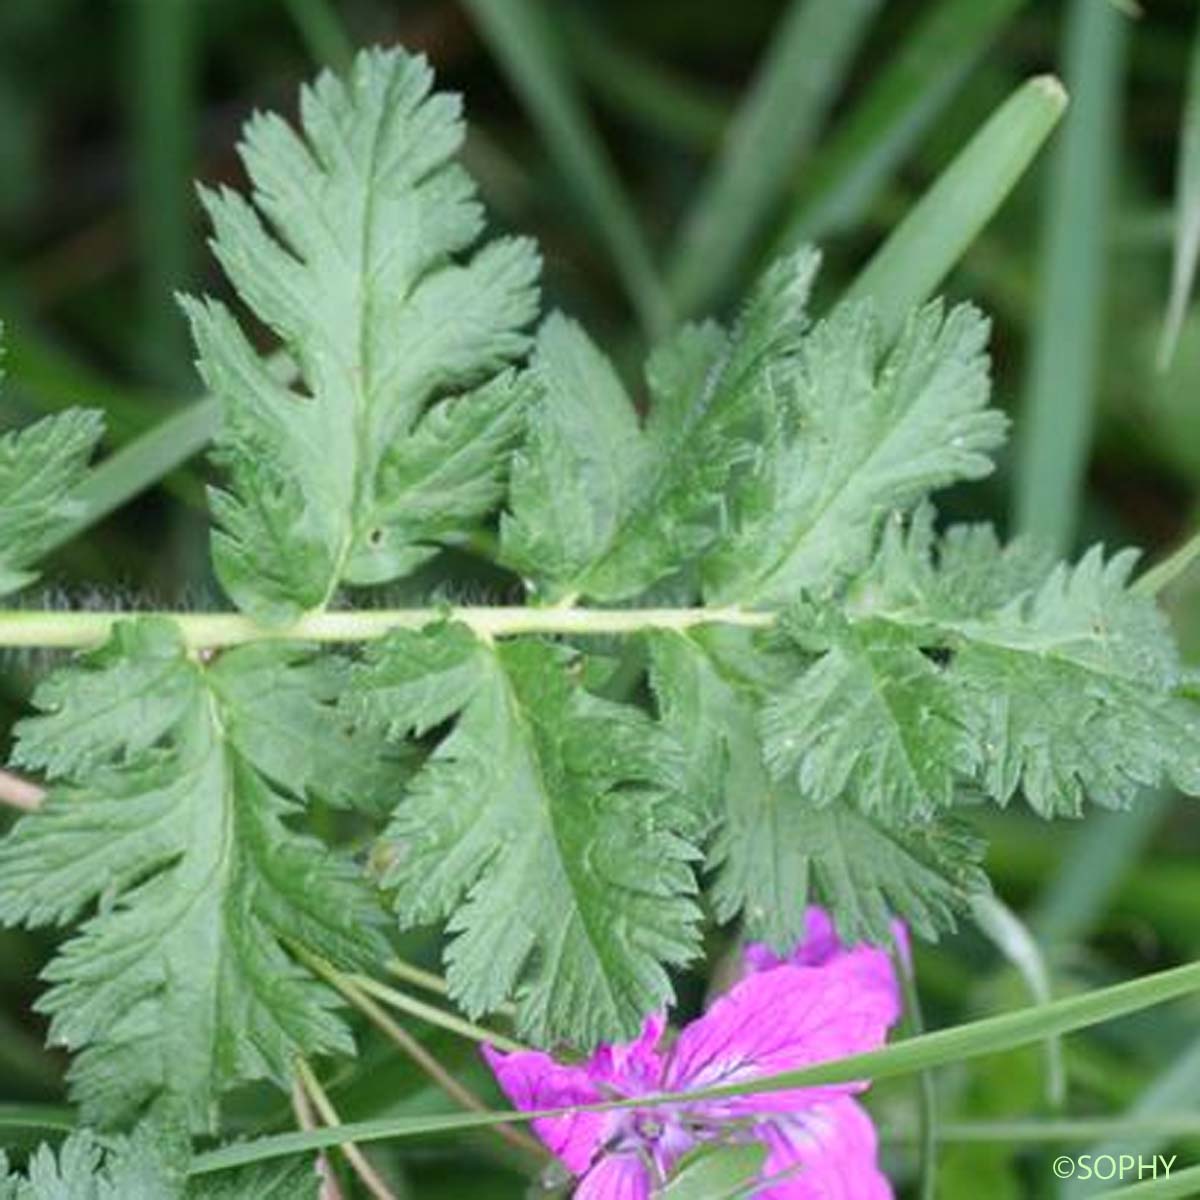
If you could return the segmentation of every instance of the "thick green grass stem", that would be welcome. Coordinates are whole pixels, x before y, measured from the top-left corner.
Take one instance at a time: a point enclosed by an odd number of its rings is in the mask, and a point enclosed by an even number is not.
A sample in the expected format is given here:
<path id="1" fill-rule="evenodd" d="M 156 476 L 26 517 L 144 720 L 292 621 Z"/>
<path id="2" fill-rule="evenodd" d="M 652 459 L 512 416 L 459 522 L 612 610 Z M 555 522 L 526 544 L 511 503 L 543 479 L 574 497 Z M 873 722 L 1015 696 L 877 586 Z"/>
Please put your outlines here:
<path id="1" fill-rule="evenodd" d="M 775 245 L 779 254 L 805 241 L 816 241 L 850 228 L 863 219 L 874 199 L 970 76 L 971 70 L 1008 22 L 1029 0 L 947 0 L 928 7 L 921 23 L 911 30 L 872 78 L 862 96 L 832 130 L 800 174 L 797 200 Z"/>
<path id="2" fill-rule="evenodd" d="M 1027 81 L 998 108 L 928 190 L 870 260 L 848 291 L 848 299 L 873 299 L 886 337 L 895 337 L 910 312 L 930 296 L 990 220 L 1023 175 L 1061 117 L 1067 105 L 1067 93 L 1053 76 L 1040 76 Z"/>
<path id="3" fill-rule="evenodd" d="M 1052 167 L 1043 244 L 1045 265 L 1030 355 L 1029 377 L 1016 452 L 1015 525 L 1057 551 L 1067 550 L 1077 532 L 1085 466 L 1089 454 L 1102 352 L 1102 326 L 1111 199 L 1118 160 L 1118 117 L 1129 22 L 1111 6 L 1087 0 L 1072 0 L 1067 16 L 1065 77 L 1074 99 Z"/>
<path id="4" fill-rule="evenodd" d="M 197 210 L 191 189 L 196 118 L 196 83 L 202 15 L 193 0 L 156 0 L 124 7 L 132 23 L 133 67 L 128 108 L 133 136 L 133 157 L 141 289 L 137 350 L 160 379 L 176 382 L 186 378 L 189 371 L 184 322 L 173 300 L 176 289 L 186 286 L 192 275 L 194 245 L 193 218 Z"/>

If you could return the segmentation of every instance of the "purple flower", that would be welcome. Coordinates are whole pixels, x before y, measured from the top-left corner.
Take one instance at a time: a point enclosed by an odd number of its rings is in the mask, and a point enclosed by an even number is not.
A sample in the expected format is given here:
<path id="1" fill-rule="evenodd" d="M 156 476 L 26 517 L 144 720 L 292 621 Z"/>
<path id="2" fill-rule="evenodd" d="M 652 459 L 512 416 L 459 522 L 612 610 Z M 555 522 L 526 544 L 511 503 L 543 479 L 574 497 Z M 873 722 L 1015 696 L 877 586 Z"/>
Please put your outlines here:
<path id="1" fill-rule="evenodd" d="M 485 1046 L 484 1054 L 511 1102 L 525 1111 L 601 1102 L 608 1099 L 668 1094 L 740 1082 L 881 1047 L 901 1011 L 899 988 L 887 952 L 871 946 L 843 947 L 821 909 L 808 910 L 808 936 L 784 962 L 759 945 L 747 949 L 747 975 L 664 1048 L 665 1017 L 649 1016 L 635 1041 L 601 1046 L 587 1062 L 568 1066 L 537 1050 L 505 1054 Z M 575 1200 L 649 1200 L 687 1151 L 704 1143 L 757 1140 L 768 1148 L 757 1200 L 890 1200 L 893 1192 L 877 1165 L 877 1138 L 869 1117 L 852 1097 L 868 1087 L 866 1080 L 691 1103 L 663 1103 L 605 1113 L 576 1113 L 532 1122 L 535 1133 L 580 1181 Z"/>

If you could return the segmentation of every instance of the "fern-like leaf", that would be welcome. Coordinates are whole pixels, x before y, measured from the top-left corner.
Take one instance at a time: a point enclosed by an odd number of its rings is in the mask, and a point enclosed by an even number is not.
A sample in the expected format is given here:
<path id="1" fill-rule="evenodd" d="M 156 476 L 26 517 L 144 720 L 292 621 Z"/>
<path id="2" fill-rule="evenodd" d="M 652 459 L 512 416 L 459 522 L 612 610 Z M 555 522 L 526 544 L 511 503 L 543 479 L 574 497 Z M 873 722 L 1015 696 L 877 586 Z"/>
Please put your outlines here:
<path id="1" fill-rule="evenodd" d="M 952 802 L 956 786 L 977 788 L 1001 804 L 1020 792 L 1042 816 L 1079 816 L 1086 799 L 1111 808 L 1129 807 L 1142 789 L 1169 782 L 1190 793 L 1200 793 L 1200 708 L 1190 691 L 1164 618 L 1152 600 L 1129 587 L 1136 555 L 1126 551 L 1108 559 L 1095 547 L 1076 566 L 1051 565 L 1024 542 L 1005 550 L 989 531 L 970 527 L 950 530 L 940 544 L 933 538 L 931 513 L 919 512 L 908 537 L 891 528 L 875 564 L 847 595 L 848 621 L 809 606 L 794 607 L 786 624 L 798 642 L 819 655 L 802 675 L 767 703 L 764 718 L 766 754 L 778 778 L 789 779 L 818 804 L 848 793 L 860 808 L 895 818 Z"/>
<path id="2" fill-rule="evenodd" d="M 765 697 L 778 691 L 768 655 L 742 644 L 731 661 L 709 641 L 678 634 L 656 634 L 652 640 L 652 681 L 668 729 L 677 737 L 694 772 L 691 784 L 705 798 L 712 821 L 708 865 L 716 873 L 712 893 L 716 916 L 724 922 L 742 916 L 750 933 L 785 951 L 803 935 L 805 904 L 816 901 L 828 905 L 845 938 L 887 940 L 889 917 L 899 914 L 927 938 L 951 928 L 973 895 L 987 886 L 979 865 L 982 847 L 951 820 L 926 810 L 908 819 L 876 811 L 865 815 L 837 791 L 806 793 L 789 780 L 772 777 L 764 762 L 758 714 Z"/>
<path id="3" fill-rule="evenodd" d="M 188 1154 L 186 1142 L 146 1121 L 127 1138 L 99 1137 L 86 1129 L 70 1135 L 56 1151 L 43 1144 L 31 1156 L 23 1176 L 11 1171 L 0 1151 L 0 1200 L 248 1200 L 316 1200 L 319 1178 L 310 1159 L 304 1157 L 188 1179 L 186 1172 Z"/>

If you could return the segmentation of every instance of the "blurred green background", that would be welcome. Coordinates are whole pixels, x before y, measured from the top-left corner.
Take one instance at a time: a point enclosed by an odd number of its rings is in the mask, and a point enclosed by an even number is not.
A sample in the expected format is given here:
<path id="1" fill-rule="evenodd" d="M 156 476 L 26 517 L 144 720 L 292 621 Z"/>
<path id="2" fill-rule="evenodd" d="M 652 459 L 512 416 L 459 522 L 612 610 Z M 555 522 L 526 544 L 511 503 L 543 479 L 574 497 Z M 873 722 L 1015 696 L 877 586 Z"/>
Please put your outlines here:
<path id="1" fill-rule="evenodd" d="M 77 403 L 105 408 L 114 451 L 199 398 L 176 290 L 226 290 L 206 247 L 193 181 L 243 183 L 235 148 L 240 125 L 255 106 L 294 113 L 297 83 L 363 44 L 400 42 L 429 54 L 443 85 L 465 93 L 471 132 L 465 154 L 497 226 L 533 233 L 544 247 L 546 300 L 583 318 L 633 378 L 649 340 L 681 316 L 728 312 L 758 267 L 782 246 L 813 238 L 827 255 L 818 300 L 828 304 L 997 105 L 1027 76 L 1052 70 L 1066 81 L 1073 103 L 1059 131 L 945 284 L 993 315 L 996 399 L 1014 416 L 1014 439 L 993 480 L 945 500 L 946 511 L 1036 533 L 1070 552 L 1094 541 L 1141 544 L 1157 559 L 1195 530 L 1200 479 L 1200 316 L 1185 316 L 1170 363 L 1163 350 L 1174 255 L 1184 264 L 1199 214 L 1199 111 L 1188 117 L 1200 8 L 1194 0 L 782 0 L 443 0 L 0 0 L 0 316 L 7 330 L 2 425 Z M 1200 948 L 1200 820 L 1188 803 L 1164 794 L 1132 813 L 1050 828 L 1018 811 L 988 818 L 993 879 L 1020 925 L 993 914 L 993 937 L 972 930 L 918 955 L 918 978 L 930 1026 L 1023 1004 L 1041 986 L 1061 995 L 1195 957 Z M 1199 1007 L 1109 1025 L 1067 1044 L 940 1076 L 940 1195 L 978 1198 L 1064 1195 L 1047 1169 L 1054 1144 L 956 1142 L 955 1121 L 1056 1114 L 1065 1092 L 1071 1116 L 1132 1114 L 1125 1136 L 1200 1164 L 1200 1137 L 1173 1139 L 1159 1117 L 1200 1110 Z M 203 458 L 195 456 L 58 553 L 31 604 L 201 606 L 218 602 L 207 561 Z M 62 1102 L 61 1059 L 41 1049 L 42 1023 L 30 1010 L 45 939 L 0 933 L 0 1102 Z M 524 1195 L 521 1175 L 502 1166 L 510 1152 L 483 1137 L 371 1152 L 400 1193 L 423 1197 Z M 445 1105 L 392 1051 L 368 1037 L 363 1068 L 329 1082 L 344 1116 L 363 1117 Z M 896 1177 L 918 1195 L 913 1087 L 905 1083 L 875 1093 Z M 1200 661 L 1200 570 L 1170 588 L 1168 610 L 1192 661 Z M 45 663 L 38 655 L 5 658 L 0 690 L 7 729 Z M 238 1100 L 246 1130 L 287 1125 L 284 1100 L 257 1092 Z M 429 1045 L 485 1086 L 469 1047 L 438 1034 Z M 1185 206 L 1175 213 L 1181 155 Z"/>

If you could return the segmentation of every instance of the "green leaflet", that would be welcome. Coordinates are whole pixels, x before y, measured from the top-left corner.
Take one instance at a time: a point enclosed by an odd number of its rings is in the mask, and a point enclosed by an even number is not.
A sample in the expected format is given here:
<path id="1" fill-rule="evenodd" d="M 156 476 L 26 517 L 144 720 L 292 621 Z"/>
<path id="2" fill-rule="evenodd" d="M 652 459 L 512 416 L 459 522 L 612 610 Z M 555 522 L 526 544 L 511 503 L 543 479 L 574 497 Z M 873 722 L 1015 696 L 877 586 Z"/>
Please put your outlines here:
<path id="1" fill-rule="evenodd" d="M 158 1097 L 193 1129 L 209 1128 L 220 1091 L 237 1082 L 266 1076 L 285 1082 L 294 1053 L 353 1052 L 349 1032 L 333 1012 L 337 999 L 285 953 L 290 939 L 347 968 L 368 965 L 386 954 L 372 897 L 348 864 L 317 841 L 288 828 L 298 806 L 255 768 L 273 734 L 229 708 L 207 670 L 188 658 L 172 624 L 148 618 L 119 627 L 112 644 L 54 675 L 34 698 L 43 713 L 18 727 L 19 757 L 64 778 L 39 811 L 22 819 L 0 849 L 0 921 L 32 925 L 68 923 L 99 904 L 44 972 L 53 987 L 38 1003 L 52 1018 L 50 1039 L 75 1051 L 72 1087 L 88 1118 L 109 1124 L 124 1120 Z M 247 660 L 250 672 L 260 671 L 266 646 L 228 652 L 212 670 L 227 686 Z M 312 729 L 314 754 L 342 755 L 338 719 Z M 139 724 L 152 695 L 164 698 L 155 722 Z M 285 649 L 271 648 L 281 655 L 280 676 L 296 668 Z M 97 713 L 97 698 L 108 695 L 111 703 Z"/>
<path id="2" fill-rule="evenodd" d="M 906 509 L 932 489 L 987 474 L 992 466 L 988 453 L 1002 442 L 1007 419 L 1000 412 L 988 408 L 987 322 L 970 306 L 959 306 L 946 315 L 937 301 L 914 314 L 887 355 L 871 305 L 844 304 L 803 339 L 788 372 L 780 372 L 771 393 L 764 437 L 748 471 L 733 490 L 731 532 L 707 555 L 703 569 L 706 598 L 711 602 L 785 606 L 804 589 L 827 591 L 868 562 L 881 521 L 889 511 Z"/>
<path id="3" fill-rule="evenodd" d="M 308 1155 L 188 1180 L 186 1172 L 188 1153 L 187 1143 L 149 1124 L 140 1125 L 129 1138 L 106 1138 L 103 1147 L 88 1130 L 70 1135 L 56 1152 L 43 1144 L 33 1154 L 23 1177 L 9 1171 L 4 1154 L 0 1151 L 0 1200 L 247 1200 L 316 1200 L 319 1178 Z"/>
<path id="4" fill-rule="evenodd" d="M 805 305 L 819 259 L 809 248 L 779 262 L 764 275 L 729 334 L 712 323 L 686 326 L 652 355 L 646 368 L 650 408 L 644 429 L 611 365 L 575 323 L 552 316 L 540 331 L 532 368 L 542 394 L 530 413 L 530 434 L 513 465 L 508 515 L 502 524 L 504 559 L 523 574 L 536 594 L 550 597 L 573 593 L 608 602 L 633 597 L 693 561 L 715 538 L 724 489 L 736 467 L 751 453 L 752 439 L 771 392 L 786 369 L 806 325 Z"/>
<path id="5" fill-rule="evenodd" d="M 729 1144 L 706 1147 L 688 1154 L 680 1163 L 671 1180 L 660 1193 L 660 1200 L 742 1200 L 760 1189 L 758 1185 L 766 1155 L 766 1148 L 758 1143 L 753 1142 L 743 1145 Z"/>
<path id="6" fill-rule="evenodd" d="M 1134 594 L 1127 586 L 1137 555 L 1126 550 L 1106 562 L 1096 547 L 1074 568 L 1057 565 L 1038 590 L 981 619 L 964 621 L 957 631 L 953 671 L 969 704 L 969 722 L 984 751 L 983 785 L 1001 803 L 1019 790 L 1042 815 L 1080 815 L 1085 797 L 1106 807 L 1127 808 L 1143 789 L 1169 780 L 1187 794 L 1200 794 L 1200 706 L 1181 693 L 1182 676 L 1166 621 L 1150 598 Z"/>
<path id="7" fill-rule="evenodd" d="M 665 968 L 689 961 L 699 948 L 691 862 L 697 854 L 678 831 L 688 823 L 678 810 L 681 762 L 671 742 L 642 711 L 591 697 L 568 678 L 566 652 L 535 640 L 467 651 L 463 632 L 451 626 L 419 633 L 394 632 L 356 681 L 356 691 L 401 687 L 411 663 L 443 662 L 450 680 L 421 686 L 411 723 L 423 728 L 461 706 L 457 720 L 399 804 L 378 853 L 384 885 L 394 890 L 395 909 L 403 927 L 450 917 L 447 974 L 452 996 L 472 1015 L 490 1010 L 516 994 L 518 1030 L 542 1044 L 565 1039 L 582 1046 L 632 1037 L 646 1013 L 667 1003 L 672 992 Z"/>
<path id="8" fill-rule="evenodd" d="M 18 590 L 37 577 L 31 566 L 56 543 L 57 534 L 71 523 L 79 510 L 71 494 L 85 477 L 87 465 L 103 433 L 103 416 L 97 411 L 71 409 L 42 419 L 29 426 L 0 435 L 0 596 Z"/>
<path id="9" fill-rule="evenodd" d="M 457 97 L 430 93 L 432 76 L 423 59 L 396 50 L 363 52 L 345 83 L 327 72 L 301 95 L 302 138 L 275 115 L 258 115 L 247 126 L 241 152 L 254 187 L 253 204 L 229 191 L 202 194 L 215 228 L 214 250 L 248 308 L 278 335 L 301 375 L 302 389 L 289 389 L 268 369 L 228 311 L 216 301 L 187 300 L 203 376 L 224 407 L 216 458 L 227 469 L 228 487 L 212 495 L 217 574 L 238 605 L 263 620 L 282 621 L 326 603 L 339 583 L 379 583 L 409 573 L 434 552 L 436 539 L 476 525 L 502 498 L 507 454 L 521 429 L 526 393 L 523 382 L 500 369 L 523 353 L 528 340 L 520 331 L 536 313 L 538 257 L 529 241 L 500 238 L 472 251 L 483 223 L 471 180 L 452 161 L 464 135 Z"/>
<path id="10" fill-rule="evenodd" d="M 822 802 L 845 793 L 864 811 L 907 816 L 929 804 L 951 804 L 956 787 L 973 786 L 1003 804 L 1019 791 L 1044 816 L 1080 814 L 1085 798 L 1108 807 L 1128 807 L 1142 789 L 1169 780 L 1188 793 L 1200 792 L 1200 708 L 1189 695 L 1168 628 L 1153 601 L 1128 587 L 1136 556 L 1126 551 L 1106 561 L 1097 547 L 1076 566 L 1050 566 L 1025 542 L 1003 550 L 988 529 L 952 529 L 938 546 L 933 539 L 931 511 L 923 510 L 907 537 L 891 527 L 875 564 L 850 592 L 848 622 L 817 609 L 798 607 L 787 619 L 792 634 L 819 655 L 805 672 L 764 707 L 765 755 L 775 774 Z"/>
<path id="11" fill-rule="evenodd" d="M 314 798 L 337 807 L 355 807 L 371 813 L 385 812 L 415 763 L 412 756 L 397 748 L 378 731 L 345 718 L 337 704 L 349 685 L 351 667 L 347 659 L 296 643 L 268 642 L 248 645 L 216 660 L 207 677 L 220 703 L 225 735 L 256 771 L 298 799 Z"/>
<path id="12" fill-rule="evenodd" d="M 900 913 L 917 932 L 931 938 L 952 927 L 971 895 L 988 886 L 979 867 L 983 847 L 955 822 L 924 807 L 914 816 L 874 811 L 869 817 L 857 812 L 836 792 L 808 793 L 766 771 L 758 728 L 757 711 L 776 686 L 767 687 L 769 663 L 761 663 L 758 680 L 748 673 L 736 678 L 720 646 L 683 635 L 665 633 L 652 635 L 652 681 L 665 724 L 684 748 L 692 794 L 702 798 L 715 831 L 709 846 L 709 865 L 715 872 L 712 895 L 716 915 L 722 922 L 743 915 L 748 934 L 784 951 L 803 935 L 805 903 L 821 902 L 830 908 L 843 935 L 850 940 L 888 940 L 890 919 Z M 738 669 L 746 673 L 754 648 L 742 646 L 735 656 Z"/>
<path id="13" fill-rule="evenodd" d="M 939 665 L 925 654 L 909 632 L 882 621 L 845 622 L 838 613 L 816 609 L 795 611 L 791 618 L 809 646 L 821 635 L 828 639 L 821 654 L 800 676 L 766 704 L 762 718 L 767 767 L 777 779 L 791 779 L 812 804 L 823 807 L 841 799 L 867 813 L 907 819 L 928 815 L 929 808 L 948 809 L 953 805 L 957 781 L 973 774 L 979 750 L 962 721 L 959 694 Z"/>

